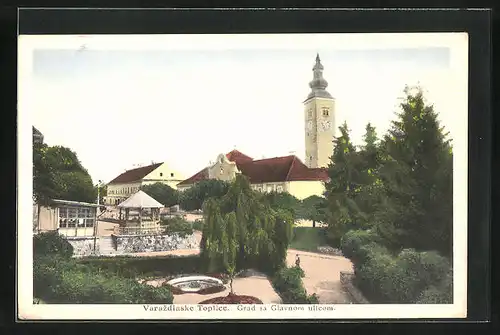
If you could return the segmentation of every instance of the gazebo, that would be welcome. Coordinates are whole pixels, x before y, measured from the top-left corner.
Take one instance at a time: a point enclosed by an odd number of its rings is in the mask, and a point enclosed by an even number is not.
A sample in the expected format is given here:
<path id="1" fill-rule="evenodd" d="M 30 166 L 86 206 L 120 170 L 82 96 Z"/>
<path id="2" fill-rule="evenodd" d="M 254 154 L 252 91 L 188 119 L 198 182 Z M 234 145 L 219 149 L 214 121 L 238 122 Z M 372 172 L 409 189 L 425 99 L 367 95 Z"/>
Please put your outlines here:
<path id="1" fill-rule="evenodd" d="M 141 190 L 140 190 L 118 205 L 119 211 L 120 230 L 125 232 L 127 234 L 138 234 L 153 231 L 157 231 L 160 227 L 160 209 L 164 207 L 162 204 Z"/>

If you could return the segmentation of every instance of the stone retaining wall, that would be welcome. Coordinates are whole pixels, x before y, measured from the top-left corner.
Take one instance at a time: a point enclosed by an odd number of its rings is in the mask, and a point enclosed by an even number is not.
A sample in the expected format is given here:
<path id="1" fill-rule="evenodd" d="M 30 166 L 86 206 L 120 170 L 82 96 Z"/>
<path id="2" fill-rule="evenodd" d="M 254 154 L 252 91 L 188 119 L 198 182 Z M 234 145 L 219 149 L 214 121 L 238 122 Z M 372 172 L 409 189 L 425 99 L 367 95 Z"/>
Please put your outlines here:
<path id="1" fill-rule="evenodd" d="M 73 246 L 73 256 L 78 257 L 94 255 L 94 237 L 66 237 L 67 241 Z M 95 242 L 95 253 L 99 255 L 99 239 L 97 238 Z"/>
<path id="2" fill-rule="evenodd" d="M 188 235 L 186 237 L 182 237 L 177 234 L 171 235 L 112 235 L 113 242 L 117 253 L 137 253 L 150 252 L 169 251 L 183 249 L 194 249 L 199 248 L 198 241 L 194 234 Z"/>
<path id="3" fill-rule="evenodd" d="M 340 280 L 341 284 L 344 289 L 351 297 L 354 302 L 354 303 L 363 304 L 371 304 L 353 284 L 354 273 L 344 272 L 340 272 Z"/>

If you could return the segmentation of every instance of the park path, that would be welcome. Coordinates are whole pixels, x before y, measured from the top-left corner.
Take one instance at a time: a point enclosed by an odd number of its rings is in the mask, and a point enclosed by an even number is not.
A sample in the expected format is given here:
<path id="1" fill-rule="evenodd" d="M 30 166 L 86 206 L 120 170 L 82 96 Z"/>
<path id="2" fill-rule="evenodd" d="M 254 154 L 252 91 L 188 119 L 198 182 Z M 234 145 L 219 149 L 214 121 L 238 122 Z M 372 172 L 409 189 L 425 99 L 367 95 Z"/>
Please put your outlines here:
<path id="1" fill-rule="evenodd" d="M 352 263 L 345 257 L 289 249 L 287 253 L 287 264 L 291 266 L 295 265 L 295 258 L 298 253 L 300 260 L 300 265 L 305 273 L 305 278 L 303 278 L 303 282 L 308 294 L 316 293 L 319 297 L 320 303 L 327 303 L 336 304 L 351 303 L 349 296 L 343 289 L 340 283 L 340 272 L 353 272 Z M 150 257 L 170 255 L 181 256 L 194 255 L 199 253 L 199 249 L 187 249 L 180 250 L 157 252 L 134 253 L 128 255 L 140 257 Z M 114 224 L 105 222 L 100 225 L 100 236 L 106 236 L 111 234 Z M 251 287 L 250 281 L 246 280 L 236 284 L 235 282 L 235 288 L 240 285 L 239 289 L 245 292 Z M 258 281 L 257 285 L 262 291 L 267 290 L 267 285 Z M 269 293 L 269 297 L 262 299 L 269 301 L 275 301 L 275 296 Z M 197 239 L 201 241 L 201 232 L 195 232 Z"/>
<path id="2" fill-rule="evenodd" d="M 305 275 L 303 282 L 308 294 L 316 293 L 319 298 L 319 302 L 323 304 L 346 304 L 352 302 L 348 294 L 344 291 L 340 282 L 340 272 L 353 272 L 352 263 L 346 257 L 328 255 L 317 253 L 300 251 L 300 250 L 289 249 L 287 255 L 287 264 L 291 266 L 295 265 L 295 258 L 298 253 L 301 267 L 304 271 Z"/>
<path id="3" fill-rule="evenodd" d="M 287 262 L 288 266 L 294 266 L 297 253 L 300 258 L 300 265 L 306 274 L 302 281 L 308 294 L 317 293 L 320 304 L 347 304 L 352 303 L 348 293 L 345 292 L 340 282 L 340 272 L 353 272 L 352 264 L 347 258 L 339 256 L 335 256 L 289 249 L 287 253 Z M 275 303 L 280 301 L 268 280 L 264 277 L 252 277 L 248 278 L 237 278 L 234 282 L 234 290 L 240 294 L 255 295 L 261 299 L 264 303 Z M 227 295 L 228 291 L 217 294 L 206 296 L 201 299 L 199 295 L 193 294 L 187 294 L 180 296 L 176 296 L 175 303 L 197 303 L 202 300 L 211 298 L 217 296 Z M 180 250 L 165 252 L 153 252 L 141 254 L 134 254 L 137 256 L 150 256 L 173 255 L 180 256 L 198 254 L 200 249 L 193 249 L 189 250 Z"/>

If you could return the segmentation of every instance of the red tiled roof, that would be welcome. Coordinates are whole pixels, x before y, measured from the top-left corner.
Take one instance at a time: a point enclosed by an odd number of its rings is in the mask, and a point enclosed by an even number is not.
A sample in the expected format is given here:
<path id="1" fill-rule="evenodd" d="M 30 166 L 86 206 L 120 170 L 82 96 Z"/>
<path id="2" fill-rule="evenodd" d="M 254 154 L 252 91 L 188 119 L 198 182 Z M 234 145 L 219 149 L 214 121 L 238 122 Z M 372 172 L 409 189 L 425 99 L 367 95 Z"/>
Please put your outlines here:
<path id="1" fill-rule="evenodd" d="M 203 180 L 208 179 L 208 168 L 204 168 L 204 169 L 198 172 L 194 175 L 183 181 L 177 184 L 178 185 L 189 185 L 197 182 Z"/>
<path id="2" fill-rule="evenodd" d="M 154 164 L 126 171 L 118 176 L 108 183 L 109 184 L 126 183 L 138 181 L 145 177 L 147 175 L 159 167 L 159 166 L 164 163 L 156 163 Z"/>
<path id="3" fill-rule="evenodd" d="M 299 158 L 293 155 L 288 156 L 278 157 L 237 164 L 238 168 L 244 175 L 248 177 L 251 183 L 264 183 L 273 182 L 296 181 L 326 181 L 328 177 L 326 170 L 321 168 L 315 169 L 311 169 L 301 162 Z"/>
<path id="4" fill-rule="evenodd" d="M 237 150 L 232 150 L 232 151 L 226 154 L 227 159 L 232 162 L 238 163 L 242 162 L 246 162 L 253 161 L 253 158 L 250 157 L 242 153 Z"/>
<path id="5" fill-rule="evenodd" d="M 234 159 L 240 172 L 249 178 L 250 183 L 264 183 L 273 182 L 296 181 L 325 181 L 329 179 L 326 168 L 308 168 L 305 164 L 301 162 L 299 158 L 293 155 L 259 160 L 253 160 L 249 157 L 235 150 L 226 155 L 229 160 Z M 208 179 L 208 167 L 178 184 L 179 185 L 188 185 L 204 179 Z"/>

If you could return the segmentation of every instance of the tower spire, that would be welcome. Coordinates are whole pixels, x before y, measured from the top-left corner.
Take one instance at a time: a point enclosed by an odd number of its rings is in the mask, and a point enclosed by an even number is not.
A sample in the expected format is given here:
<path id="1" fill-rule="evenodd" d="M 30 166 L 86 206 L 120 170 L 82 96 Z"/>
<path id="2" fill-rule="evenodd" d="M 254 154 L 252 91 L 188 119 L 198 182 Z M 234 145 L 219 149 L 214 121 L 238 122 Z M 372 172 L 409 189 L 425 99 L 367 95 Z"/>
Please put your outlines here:
<path id="1" fill-rule="evenodd" d="M 322 64 L 320 58 L 319 53 L 317 53 L 314 67 L 313 68 L 313 80 L 309 84 L 311 91 L 308 96 L 306 100 L 311 99 L 309 98 L 317 97 L 333 99 L 330 93 L 326 90 L 328 83 L 323 77 L 323 72 L 324 68 Z"/>

